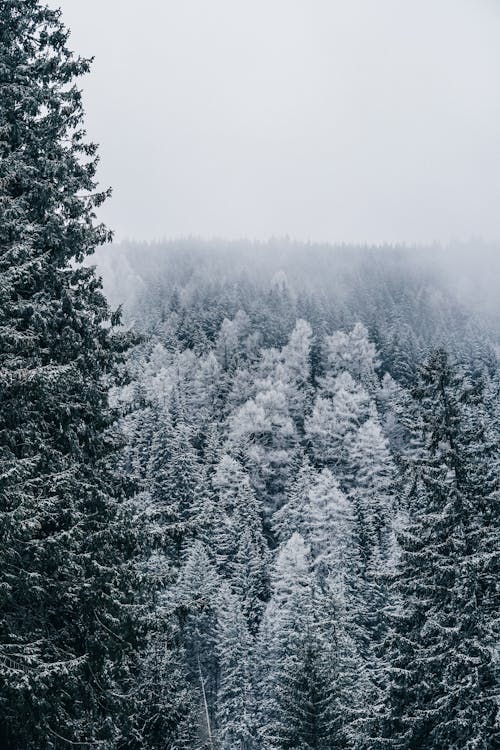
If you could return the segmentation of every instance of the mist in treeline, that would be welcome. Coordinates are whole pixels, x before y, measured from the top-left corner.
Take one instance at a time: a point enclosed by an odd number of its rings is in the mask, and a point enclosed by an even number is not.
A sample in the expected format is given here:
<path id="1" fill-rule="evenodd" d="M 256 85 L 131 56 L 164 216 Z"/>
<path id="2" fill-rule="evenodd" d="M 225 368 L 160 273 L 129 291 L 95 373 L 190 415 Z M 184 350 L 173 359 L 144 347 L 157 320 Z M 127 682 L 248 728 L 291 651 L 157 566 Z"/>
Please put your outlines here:
<path id="1" fill-rule="evenodd" d="M 188 240 L 110 245 L 111 233 L 95 217 L 107 194 L 97 188 L 97 148 L 85 138 L 81 92 L 75 83 L 91 63 L 70 53 L 60 15 L 36 0 L 10 0 L 0 5 L 0 712 L 0 746 L 9 750 L 59 750 L 70 747 L 107 750 L 488 750 L 498 746 L 499 401 L 498 334 L 493 249 L 481 244 L 451 248 L 332 247 L 276 239 L 267 243 Z"/>
<path id="2" fill-rule="evenodd" d="M 193 283 L 200 273 L 207 279 L 238 282 L 249 281 L 264 283 L 281 271 L 285 273 L 291 284 L 299 290 L 330 295 L 334 293 L 338 304 L 352 291 L 357 279 L 384 278 L 386 285 L 396 285 L 399 278 L 406 282 L 428 286 L 428 290 L 437 290 L 461 305 L 463 309 L 481 319 L 483 327 L 490 323 L 490 334 L 494 339 L 500 312 L 498 289 L 500 282 L 500 246 L 478 239 L 447 244 L 387 246 L 319 243 L 293 241 L 289 238 L 277 238 L 263 241 L 184 238 L 175 240 L 142 243 L 128 240 L 98 249 L 93 261 L 104 281 L 106 293 L 113 304 L 124 304 L 129 316 L 144 291 L 144 285 L 152 282 L 155 289 L 162 283 L 184 285 L 188 273 Z"/>

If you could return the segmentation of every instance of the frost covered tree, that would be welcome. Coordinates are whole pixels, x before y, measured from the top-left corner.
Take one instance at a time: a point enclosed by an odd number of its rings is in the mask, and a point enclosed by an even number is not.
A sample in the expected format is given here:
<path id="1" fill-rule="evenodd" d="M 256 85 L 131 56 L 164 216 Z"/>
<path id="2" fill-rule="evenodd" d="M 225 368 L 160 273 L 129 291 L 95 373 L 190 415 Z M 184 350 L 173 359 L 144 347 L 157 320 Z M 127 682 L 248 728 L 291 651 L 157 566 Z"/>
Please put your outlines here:
<path id="1" fill-rule="evenodd" d="M 285 544 L 293 534 L 297 533 L 304 537 L 309 531 L 310 510 L 309 493 L 316 472 L 306 455 L 295 477 L 287 489 L 285 503 L 273 514 L 272 523 L 272 530 L 275 536 L 281 544 Z"/>
<path id="2" fill-rule="evenodd" d="M 321 586 L 328 578 L 333 586 L 333 577 L 337 579 L 336 589 L 340 592 L 344 587 L 343 579 L 351 565 L 349 558 L 353 557 L 358 563 L 358 554 L 354 549 L 354 538 L 353 534 L 354 516 L 350 501 L 341 490 L 335 477 L 329 469 L 315 470 L 306 458 L 289 490 L 287 501 L 273 516 L 273 530 L 284 545 L 294 533 L 298 533 L 310 547 L 312 565 Z"/>
<path id="3" fill-rule="evenodd" d="M 219 681 L 217 697 L 217 730 L 218 746 L 223 750 L 252 750 L 257 747 L 254 672 L 254 667 L 252 662 L 254 642 L 249 632 L 246 620 L 237 597 L 231 594 L 228 588 L 223 588 L 219 598 L 217 629 L 217 649 L 219 661 Z"/>
<path id="4" fill-rule="evenodd" d="M 211 480 L 214 492 L 213 507 L 213 514 L 207 535 L 207 541 L 212 547 L 218 570 L 230 583 L 232 590 L 240 597 L 240 605 L 250 628 L 254 633 L 260 619 L 268 591 L 267 574 L 268 550 L 262 527 L 262 512 L 247 475 L 242 466 L 228 455 L 223 455 Z"/>
<path id="5" fill-rule="evenodd" d="M 315 462 L 321 466 L 326 466 L 333 467 L 337 462 L 342 439 L 339 433 L 339 427 L 334 412 L 331 400 L 318 395 L 315 400 L 311 415 L 306 419 L 305 426 L 305 433 L 306 439 L 311 447 L 312 452 Z"/>
<path id="6" fill-rule="evenodd" d="M 359 427 L 352 442 L 350 457 L 353 467 L 354 487 L 351 493 L 356 515 L 358 542 L 365 569 L 376 567 L 389 555 L 391 540 L 391 524 L 396 511 L 395 495 L 396 491 L 395 481 L 396 477 L 396 470 L 378 419 L 370 418 Z"/>
<path id="7" fill-rule="evenodd" d="M 225 318 L 220 328 L 216 344 L 216 355 L 222 369 L 226 371 L 237 365 L 238 353 L 238 347 L 239 343 L 237 326 L 232 321 Z"/>
<path id="8" fill-rule="evenodd" d="M 414 391 L 416 419 L 421 431 L 421 454 L 415 461 L 412 483 L 412 513 L 407 527 L 399 536 L 402 551 L 395 581 L 396 604 L 390 620 L 391 630 L 386 642 L 386 653 L 389 660 L 387 699 L 379 739 L 372 747 L 428 748 L 460 750 L 492 748 L 499 742 L 496 714 L 497 677 L 495 673 L 494 656 L 498 635 L 498 548 L 498 443 L 490 433 L 481 405 L 470 386 L 451 365 L 445 351 L 437 350 L 421 370 L 419 382 Z"/>
<path id="9" fill-rule="evenodd" d="M 267 384 L 257 393 L 256 397 L 249 400 L 230 417 L 228 437 L 228 451 L 240 460 L 248 470 L 252 486 L 262 499 L 265 513 L 269 516 L 283 501 L 285 487 L 289 479 L 296 452 L 297 432 L 293 421 L 290 416 L 285 382 L 279 381 Z"/>
<path id="10" fill-rule="evenodd" d="M 306 438 L 310 444 L 316 462 L 333 470 L 345 490 L 353 484 L 353 466 L 351 456 L 352 445 L 358 429 L 368 418 L 376 413 L 376 407 L 368 393 L 361 385 L 357 384 L 348 372 L 344 370 L 330 384 L 327 391 L 322 390 L 316 399 L 312 413 L 306 420 L 305 426 Z"/>
<path id="11" fill-rule="evenodd" d="M 126 741 L 134 705 L 130 690 L 134 667 L 134 631 L 131 607 L 135 577 L 126 562 L 135 545 L 122 512 L 123 488 L 113 469 L 113 455 L 119 443 L 111 430 L 115 417 L 108 404 L 108 387 L 126 337 L 115 332 L 119 314 L 111 314 L 93 268 L 80 263 L 110 236 L 107 230 L 95 221 L 95 210 L 107 195 L 96 188 L 96 146 L 85 139 L 81 94 L 75 81 L 89 69 L 89 61 L 73 55 L 67 46 L 67 34 L 59 14 L 37 0 L 10 0 L 0 4 L 0 534 L 0 744 L 6 748 L 59 747 L 74 744 L 112 748 Z"/>
<path id="12" fill-rule="evenodd" d="M 216 720 L 216 707 L 218 672 L 217 637 L 218 599 L 221 586 L 221 581 L 211 562 L 204 545 L 199 541 L 195 541 L 188 551 L 175 585 L 166 593 L 165 609 L 172 615 L 176 615 L 180 634 L 180 640 L 185 657 L 184 669 L 191 687 L 197 709 L 197 740 L 210 746 L 214 743 Z"/>
<path id="13" fill-rule="evenodd" d="M 152 748 L 179 748 L 179 750 L 189 750 L 197 745 L 199 738 L 197 724 L 199 720 L 199 706 L 198 695 L 189 682 L 185 651 L 179 644 L 179 631 L 170 619 L 162 618 L 157 611 L 153 612 L 147 618 L 147 638 L 140 651 L 140 667 L 136 676 L 137 684 L 137 707 L 135 712 L 133 729 L 137 746 L 132 741 L 131 747 Z"/>
<path id="14" fill-rule="evenodd" d="M 309 510 L 310 514 L 306 538 L 310 543 L 314 570 L 322 589 L 327 584 L 331 592 L 334 588 L 339 596 L 346 597 L 347 579 L 353 575 L 353 570 L 358 561 L 359 551 L 355 548 L 353 530 L 353 510 L 350 501 L 342 491 L 334 475 L 327 469 L 323 469 L 316 476 L 309 489 Z"/>
<path id="15" fill-rule="evenodd" d="M 379 363 L 375 346 L 369 341 L 367 327 L 357 322 L 353 329 L 348 334 L 338 330 L 332 335 L 326 337 L 324 344 L 327 363 L 327 369 L 323 384 L 323 388 L 327 390 L 334 379 L 343 372 L 347 372 L 353 377 L 355 381 L 363 385 L 370 393 L 377 387 L 377 377 L 376 373 Z"/>
<path id="16" fill-rule="evenodd" d="M 263 621 L 259 638 L 259 678 L 262 686 L 259 710 L 261 740 L 263 748 L 276 749 L 324 750 L 333 746 L 345 747 L 339 741 L 339 727 L 335 720 L 336 662 L 336 651 L 332 646 L 332 620 L 322 617 L 321 594 L 316 588 L 312 574 L 308 548 L 299 534 L 295 533 L 279 552 L 272 575 L 272 593 Z"/>
<path id="17" fill-rule="evenodd" d="M 289 384 L 288 393 L 289 411 L 302 432 L 304 423 L 304 416 L 309 410 L 312 397 L 311 369 L 312 330 L 310 325 L 306 320 L 299 319 L 296 323 L 288 342 L 282 351 L 284 374 Z"/>
<path id="18" fill-rule="evenodd" d="M 147 482 L 150 501 L 148 511 L 151 518 L 149 532 L 162 541 L 163 549 L 173 564 L 178 565 L 183 551 L 188 544 L 196 535 L 198 523 L 194 510 L 202 505 L 204 494 L 203 472 L 192 444 L 192 430 L 184 423 L 173 424 L 169 412 L 164 410 L 158 420 L 156 433 L 153 439 L 149 460 Z"/>
<path id="19" fill-rule="evenodd" d="M 126 441 L 125 445 L 119 456 L 121 470 L 125 476 L 134 481 L 137 491 L 144 489 L 148 472 L 148 465 L 152 444 L 158 429 L 158 421 L 161 417 L 157 406 L 148 395 L 146 388 L 142 381 L 134 384 L 133 390 L 127 408 L 129 412 L 126 417 L 122 419 L 122 431 Z"/>

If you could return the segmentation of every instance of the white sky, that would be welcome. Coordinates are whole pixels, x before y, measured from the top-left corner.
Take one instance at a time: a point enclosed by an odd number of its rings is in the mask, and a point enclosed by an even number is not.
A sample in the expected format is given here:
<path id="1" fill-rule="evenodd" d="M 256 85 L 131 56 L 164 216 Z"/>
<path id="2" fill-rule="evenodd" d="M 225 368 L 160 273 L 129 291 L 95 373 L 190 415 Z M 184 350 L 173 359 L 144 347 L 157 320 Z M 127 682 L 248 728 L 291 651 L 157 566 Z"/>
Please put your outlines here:
<path id="1" fill-rule="evenodd" d="M 500 0 L 115 0 L 50 0 L 50 5 L 62 7 L 64 20 L 72 30 L 71 45 L 79 54 L 96 56 L 92 72 L 84 82 L 88 133 L 100 143 L 102 186 L 112 185 L 115 195 L 103 210 L 103 217 L 120 238 L 148 239 L 186 235 L 263 238 L 286 234 L 298 239 L 381 242 L 464 239 L 477 235 L 500 240 Z"/>

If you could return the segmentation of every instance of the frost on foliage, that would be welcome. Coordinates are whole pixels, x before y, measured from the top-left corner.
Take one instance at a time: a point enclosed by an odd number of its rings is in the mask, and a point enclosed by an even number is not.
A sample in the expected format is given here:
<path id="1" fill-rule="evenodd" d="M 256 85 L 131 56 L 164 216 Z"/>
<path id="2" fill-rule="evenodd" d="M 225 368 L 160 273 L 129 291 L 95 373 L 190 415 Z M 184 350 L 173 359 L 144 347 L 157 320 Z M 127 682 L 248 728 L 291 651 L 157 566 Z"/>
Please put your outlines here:
<path id="1" fill-rule="evenodd" d="M 324 346 L 327 362 L 327 374 L 323 385 L 327 390 L 330 383 L 338 375 L 343 372 L 348 372 L 357 382 L 361 384 L 371 392 L 377 387 L 377 376 L 376 371 L 380 363 L 379 362 L 374 344 L 369 341 L 367 329 L 361 323 L 357 323 L 350 333 L 337 332 L 326 337 Z"/>

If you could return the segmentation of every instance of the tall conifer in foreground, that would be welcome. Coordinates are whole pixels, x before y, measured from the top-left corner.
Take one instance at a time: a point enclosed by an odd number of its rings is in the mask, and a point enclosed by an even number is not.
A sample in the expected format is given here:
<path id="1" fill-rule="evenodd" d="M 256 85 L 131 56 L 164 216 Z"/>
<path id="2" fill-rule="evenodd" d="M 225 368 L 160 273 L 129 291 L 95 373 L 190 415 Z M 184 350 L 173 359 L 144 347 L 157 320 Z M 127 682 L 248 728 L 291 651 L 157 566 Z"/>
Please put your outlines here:
<path id="1" fill-rule="evenodd" d="M 108 405 L 107 384 L 123 342 L 108 325 L 112 317 L 93 270 L 79 263 L 110 236 L 105 228 L 95 222 L 94 211 L 106 196 L 96 191 L 96 147 L 84 141 L 82 101 L 75 80 L 89 69 L 89 61 L 74 56 L 67 48 L 67 35 L 58 11 L 50 10 L 37 0 L 2 0 L 0 7 L 0 745 L 7 750 L 70 746 L 112 748 L 123 746 L 131 713 L 127 696 L 135 640 L 130 618 L 131 576 L 124 569 L 131 542 L 125 531 L 120 508 L 122 491 L 110 464 L 117 442 L 109 430 L 115 418 Z"/>

